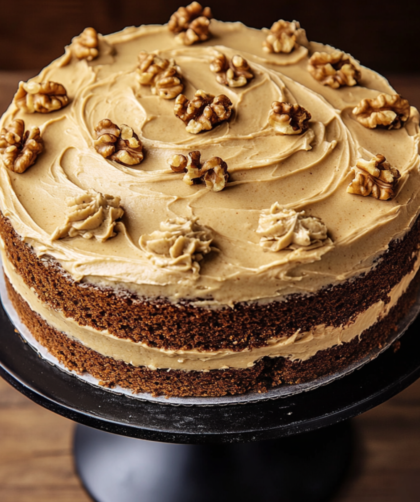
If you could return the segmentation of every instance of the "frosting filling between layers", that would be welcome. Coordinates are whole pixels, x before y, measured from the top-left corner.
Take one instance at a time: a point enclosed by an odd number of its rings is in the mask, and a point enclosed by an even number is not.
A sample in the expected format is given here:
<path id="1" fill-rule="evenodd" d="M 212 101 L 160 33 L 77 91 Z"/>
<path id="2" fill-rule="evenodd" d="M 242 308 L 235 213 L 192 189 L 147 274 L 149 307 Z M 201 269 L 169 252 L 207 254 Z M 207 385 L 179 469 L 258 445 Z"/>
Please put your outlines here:
<path id="1" fill-rule="evenodd" d="M 226 350 L 210 352 L 202 352 L 194 350 L 164 350 L 151 347 L 143 343 L 137 343 L 130 340 L 118 338 L 106 331 L 99 331 L 89 327 L 79 325 L 73 320 L 65 317 L 61 312 L 53 310 L 40 301 L 34 291 L 26 285 L 3 254 L 3 266 L 6 274 L 14 288 L 27 302 L 33 311 L 37 312 L 48 324 L 91 349 L 103 355 L 137 366 L 146 366 L 152 369 L 158 368 L 203 371 L 218 369 L 251 367 L 262 357 L 282 357 L 292 360 L 307 360 L 318 352 L 350 341 L 361 334 L 389 312 L 406 290 L 420 267 L 420 259 L 417 260 L 413 271 L 405 276 L 389 293 L 389 301 L 386 305 L 383 301 L 375 303 L 345 326 L 339 327 L 315 326 L 311 331 L 302 333 L 298 331 L 290 337 L 281 339 L 272 339 L 267 346 L 256 349 L 237 352 Z"/>
<path id="2" fill-rule="evenodd" d="M 146 26 L 128 29 L 104 38 L 115 47 L 115 54 L 105 53 L 91 63 L 64 56 L 45 68 L 35 80 L 59 82 L 66 87 L 71 102 L 66 108 L 49 115 L 22 113 L 12 104 L 1 120 L 0 126 L 6 125 L 14 118 L 24 119 L 27 129 L 40 126 L 46 149 L 30 169 L 22 175 L 0 168 L 0 209 L 24 241 L 32 246 L 38 256 L 52 255 L 75 280 L 131 291 L 144 298 L 192 299 L 200 305 L 226 306 L 237 302 L 282 300 L 291 293 L 313 293 L 323 287 L 355 277 L 369 270 L 391 241 L 405 235 L 420 211 L 420 185 L 418 148 L 419 132 L 415 114 L 401 130 L 367 130 L 352 117 L 351 110 L 364 98 L 375 98 L 380 91 L 391 94 L 395 91 L 384 78 L 363 67 L 361 85 L 337 90 L 323 86 L 307 72 L 308 50 L 304 46 L 288 55 L 265 54 L 261 47 L 266 33 L 235 23 L 223 23 L 212 20 L 213 38 L 195 47 L 178 46 L 165 26 Z M 155 51 L 165 58 L 175 58 L 185 77 L 185 94 L 190 99 L 198 88 L 216 95 L 225 93 L 235 106 L 231 120 L 201 135 L 188 134 L 183 123 L 173 115 L 174 101 L 162 100 L 136 81 L 137 54 L 143 51 Z M 183 273 L 170 268 L 155 266 L 138 244 L 140 236 L 158 231 L 161 221 L 174 217 L 195 218 L 214 231 L 214 245 L 221 251 L 209 253 L 201 263 L 200 273 Z M 62 222 L 66 208 L 66 197 L 75 197 L 88 188 L 120 197 L 124 209 L 123 230 L 106 244 L 78 237 L 52 241 L 50 236 Z M 310 250 L 263 252 L 256 231 L 261 211 L 276 203 L 320 217 L 327 226 L 334 245 Z M 346 193 L 357 157 L 369 158 L 380 152 L 401 174 L 395 199 L 385 202 Z M 104 118 L 132 127 L 145 146 L 145 159 L 139 166 L 126 167 L 102 158 L 93 147 L 95 125 Z M 200 149 L 204 161 L 216 155 L 227 161 L 231 178 L 228 188 L 219 193 L 209 191 L 204 185 L 186 186 L 181 175 L 171 172 L 166 160 L 174 154 L 185 154 Z M 285 100 L 302 105 L 313 115 L 310 127 L 302 136 L 280 136 L 268 126 L 268 113 L 274 100 Z M 215 55 L 214 46 L 229 57 L 239 54 L 247 59 L 256 77 L 244 88 L 228 88 L 218 83 L 208 65 Z M 327 46 L 311 43 L 308 51 L 332 50 Z"/>

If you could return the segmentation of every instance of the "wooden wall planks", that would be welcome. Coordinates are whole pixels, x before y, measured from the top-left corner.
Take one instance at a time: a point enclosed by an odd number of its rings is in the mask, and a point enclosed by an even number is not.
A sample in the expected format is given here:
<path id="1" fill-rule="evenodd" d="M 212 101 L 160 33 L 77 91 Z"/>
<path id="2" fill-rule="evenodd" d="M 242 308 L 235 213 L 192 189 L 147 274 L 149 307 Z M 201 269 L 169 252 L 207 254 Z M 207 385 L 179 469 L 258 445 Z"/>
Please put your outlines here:
<path id="1" fill-rule="evenodd" d="M 405 0 L 396 3 L 392 0 L 343 0 L 339 3 L 335 0 L 302 0 L 295 2 L 272 0 L 263 0 L 257 3 L 249 0 L 211 0 L 210 5 L 216 18 L 228 21 L 240 21 L 257 28 L 268 27 L 279 18 L 289 20 L 298 19 L 306 30 L 310 39 L 330 44 L 351 53 L 365 65 L 383 71 L 420 73 L 420 60 L 417 56 L 420 51 L 420 38 L 418 34 L 418 22 L 420 18 L 420 2 Z M 151 2 L 132 0 L 22 0 L 1 2 L 0 25 L 0 70 L 39 69 L 62 53 L 62 48 L 85 27 L 91 25 L 103 33 L 117 31 L 126 26 L 153 23 L 166 23 L 172 13 L 178 6 L 188 4 L 179 0 L 155 0 Z"/>

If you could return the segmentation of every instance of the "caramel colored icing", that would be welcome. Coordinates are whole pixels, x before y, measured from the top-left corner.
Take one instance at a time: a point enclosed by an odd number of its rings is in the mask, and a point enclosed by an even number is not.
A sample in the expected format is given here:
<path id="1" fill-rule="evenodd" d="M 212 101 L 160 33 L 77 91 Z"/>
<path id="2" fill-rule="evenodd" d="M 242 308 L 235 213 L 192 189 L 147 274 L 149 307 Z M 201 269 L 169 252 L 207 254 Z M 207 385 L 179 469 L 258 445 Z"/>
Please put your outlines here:
<path id="1" fill-rule="evenodd" d="M 54 311 L 38 298 L 35 292 L 28 288 L 21 277 L 17 274 L 3 255 L 4 269 L 15 290 L 28 302 L 29 306 L 53 327 L 102 355 L 126 362 L 134 366 L 146 366 L 152 369 L 174 369 L 204 371 L 215 369 L 238 368 L 250 368 L 263 357 L 283 357 L 292 361 L 297 360 L 305 361 L 313 356 L 319 351 L 326 350 L 350 341 L 360 335 L 388 313 L 406 290 L 418 270 L 420 263 L 418 259 L 412 272 L 407 275 L 390 291 L 388 304 L 380 301 L 372 305 L 364 312 L 344 326 L 335 327 L 322 325 L 314 326 L 310 331 L 302 332 L 298 331 L 289 337 L 271 339 L 266 346 L 256 349 L 237 352 L 229 350 L 208 351 L 204 352 L 196 350 L 164 350 L 152 347 L 146 344 L 116 337 L 106 331 L 100 331 L 90 327 L 78 325 L 72 318 L 67 318 L 59 311 Z"/>
<path id="2" fill-rule="evenodd" d="M 286 294 L 313 292 L 324 286 L 354 277 L 370 269 L 392 239 L 400 237 L 408 230 L 419 213 L 420 185 L 418 148 L 419 130 L 416 112 L 400 130 L 367 130 L 352 115 L 351 110 L 364 98 L 374 98 L 381 92 L 391 94 L 395 92 L 384 78 L 363 67 L 359 86 L 332 89 L 315 80 L 307 71 L 308 53 L 333 50 L 315 43 L 300 47 L 289 54 L 267 54 L 262 49 L 265 33 L 234 23 L 211 21 L 211 40 L 189 47 L 177 45 L 166 27 L 147 25 L 100 38 L 100 56 L 91 62 L 68 57 L 69 52 L 46 68 L 34 80 L 59 82 L 65 86 L 70 100 L 68 107 L 48 115 L 24 113 L 12 104 L 1 120 L 2 127 L 15 118 L 22 118 L 28 128 L 40 126 L 46 150 L 23 176 L 0 167 L 0 209 L 23 239 L 32 246 L 37 254 L 53 256 L 75 280 L 132 290 L 142 296 L 194 300 L 199 305 L 229 305 L 239 301 L 262 301 L 281 300 Z M 141 51 L 156 52 L 160 57 L 176 59 L 186 83 L 184 93 L 190 100 L 198 88 L 214 95 L 226 94 L 233 103 L 234 111 L 230 120 L 205 133 L 190 135 L 173 111 L 174 101 L 161 99 L 136 79 L 137 56 Z M 138 240 L 160 229 L 161 222 L 176 218 L 194 219 L 212 230 L 214 250 L 200 261 L 199 274 L 162 266 L 150 259 Z M 259 246 L 260 237 L 256 232 L 261 211 L 269 209 L 275 201 L 285 208 L 321 218 L 326 225 L 333 244 L 306 250 L 266 252 Z M 90 189 L 120 198 L 125 213 L 117 235 L 105 242 L 80 237 L 51 240 L 66 211 L 66 198 L 73 198 Z M 352 178 L 351 169 L 359 158 L 369 159 L 379 152 L 401 173 L 394 199 L 386 202 L 349 194 L 345 191 Z M 103 158 L 94 150 L 94 127 L 105 117 L 117 124 L 130 124 L 144 146 L 145 158 L 141 165 L 128 167 Z M 217 193 L 202 185 L 188 186 L 181 181 L 183 176 L 170 170 L 166 160 L 175 154 L 185 154 L 200 149 L 203 159 L 219 156 L 228 163 L 230 182 L 226 189 Z M 300 135 L 286 136 L 278 134 L 267 124 L 272 101 L 298 103 L 312 114 L 309 130 Z M 217 49 L 231 59 L 237 53 L 248 61 L 256 77 L 245 86 L 237 88 L 225 87 L 217 82 L 209 67 Z M 115 50 L 101 50 L 103 44 Z"/>

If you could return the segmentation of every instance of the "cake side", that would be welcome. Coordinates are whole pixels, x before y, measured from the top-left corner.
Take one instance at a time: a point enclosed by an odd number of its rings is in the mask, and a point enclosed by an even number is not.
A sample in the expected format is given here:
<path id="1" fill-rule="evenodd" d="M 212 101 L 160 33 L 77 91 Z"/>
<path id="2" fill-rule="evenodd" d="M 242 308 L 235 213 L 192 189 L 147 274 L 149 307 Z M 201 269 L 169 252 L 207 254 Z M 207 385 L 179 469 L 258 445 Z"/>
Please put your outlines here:
<path id="1" fill-rule="evenodd" d="M 415 269 L 420 242 L 420 219 L 403 239 L 391 242 L 387 252 L 382 255 L 375 268 L 359 277 L 320 291 L 313 295 L 294 295 L 281 302 L 273 302 L 267 305 L 253 304 L 238 304 L 234 308 L 214 309 L 187 304 L 174 304 L 163 299 L 158 301 L 139 298 L 130 293 L 99 288 L 90 284 L 76 282 L 53 261 L 39 259 L 30 248 L 18 236 L 4 217 L 0 217 L 0 232 L 5 248 L 5 256 L 29 288 L 33 288 L 40 300 L 53 309 L 62 312 L 65 317 L 73 319 L 80 325 L 107 331 L 116 337 L 144 343 L 150 346 L 167 350 L 188 350 L 195 349 L 206 351 L 226 349 L 237 352 L 266 346 L 270 341 L 313 330 L 317 326 L 336 327 L 345 326 L 378 302 L 389 303 L 389 292 L 406 276 Z"/>
<path id="2" fill-rule="evenodd" d="M 358 337 L 349 342 L 319 352 L 307 361 L 291 361 L 282 357 L 272 359 L 267 357 L 255 364 L 252 368 L 203 371 L 190 371 L 159 369 L 152 370 L 146 367 L 137 367 L 102 355 L 88 348 L 48 325 L 37 313 L 32 311 L 26 302 L 14 289 L 6 277 L 7 290 L 13 305 L 23 322 L 38 341 L 68 369 L 81 374 L 87 372 L 99 380 L 102 385 L 113 388 L 117 385 L 137 393 L 147 392 L 155 396 L 163 394 L 168 397 L 211 396 L 237 395 L 252 391 L 265 392 L 271 388 L 283 384 L 303 383 L 320 377 L 338 372 L 372 352 L 373 349 L 382 347 L 396 329 L 398 321 L 404 317 L 418 296 L 419 273 L 407 290 L 385 318 L 381 319 Z"/>
<path id="3" fill-rule="evenodd" d="M 380 301 L 372 305 L 365 311 L 344 325 L 336 327 L 317 325 L 307 332 L 298 330 L 290 337 L 282 337 L 268 340 L 266 346 L 234 352 L 228 349 L 205 351 L 199 349 L 185 350 L 169 350 L 153 347 L 147 344 L 113 336 L 109 331 L 79 325 L 73 319 L 65 318 L 61 312 L 50 308 L 38 298 L 33 288 L 28 288 L 7 260 L 3 260 L 3 268 L 5 274 L 17 293 L 27 302 L 32 311 L 36 312 L 52 327 L 104 356 L 110 357 L 128 363 L 133 366 L 145 366 L 151 369 L 173 369 L 205 371 L 216 369 L 237 368 L 249 368 L 264 357 L 283 357 L 292 361 L 306 361 L 319 352 L 344 343 L 348 343 L 375 324 L 378 318 L 384 318 L 395 305 L 403 293 L 407 290 L 419 267 L 420 260 L 417 260 L 413 270 L 402 279 L 388 294 L 387 303 Z"/>

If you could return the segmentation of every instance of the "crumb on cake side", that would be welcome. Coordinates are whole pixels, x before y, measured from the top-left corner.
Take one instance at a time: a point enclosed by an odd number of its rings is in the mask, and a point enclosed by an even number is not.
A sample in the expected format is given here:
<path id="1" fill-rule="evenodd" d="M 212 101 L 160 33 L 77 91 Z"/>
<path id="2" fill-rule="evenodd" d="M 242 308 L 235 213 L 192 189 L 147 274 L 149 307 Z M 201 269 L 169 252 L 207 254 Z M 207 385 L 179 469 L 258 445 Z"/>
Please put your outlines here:
<path id="1" fill-rule="evenodd" d="M 155 396 L 159 395 L 183 397 L 192 396 L 214 396 L 237 395 L 252 391 L 263 392 L 282 384 L 292 384 L 308 382 L 320 377 L 335 373 L 366 356 L 374 349 L 383 346 L 395 331 L 398 323 L 406 314 L 417 297 L 420 278 L 419 272 L 406 291 L 386 317 L 378 321 L 358 337 L 349 342 L 321 351 L 306 361 L 291 361 L 282 357 L 274 358 L 265 358 L 257 362 L 252 368 L 240 369 L 212 370 L 204 372 L 160 369 L 152 370 L 146 367 L 138 367 L 104 356 L 74 340 L 52 327 L 38 314 L 30 309 L 28 304 L 14 289 L 6 276 L 6 285 L 10 299 L 22 321 L 38 341 L 67 368 L 78 373 L 89 373 L 99 380 L 103 386 L 112 387 L 118 385 L 135 393 L 146 392 Z"/>
<path id="2" fill-rule="evenodd" d="M 28 244 L 24 243 L 6 218 L 0 212 L 0 233 L 4 242 L 7 257 L 28 287 L 34 288 L 40 299 L 54 309 L 62 311 L 65 316 L 72 318 L 81 325 L 89 326 L 99 330 L 108 330 L 113 335 L 167 350 L 187 350 L 196 349 L 213 351 L 223 349 L 238 351 L 264 346 L 270 338 L 293 335 L 297 330 L 308 331 L 316 325 L 338 326 L 343 325 L 378 301 L 389 302 L 388 292 L 406 275 L 413 270 L 420 241 L 420 218 L 411 229 L 400 241 L 393 241 L 376 266 L 367 274 L 320 291 L 313 295 L 291 295 L 286 302 L 274 302 L 265 305 L 251 304 L 239 304 L 232 308 L 214 310 L 192 306 L 185 302 L 176 305 L 162 299 L 145 300 L 128 293 L 123 295 L 111 289 L 102 289 L 90 284 L 76 282 L 55 261 L 38 258 Z"/>

